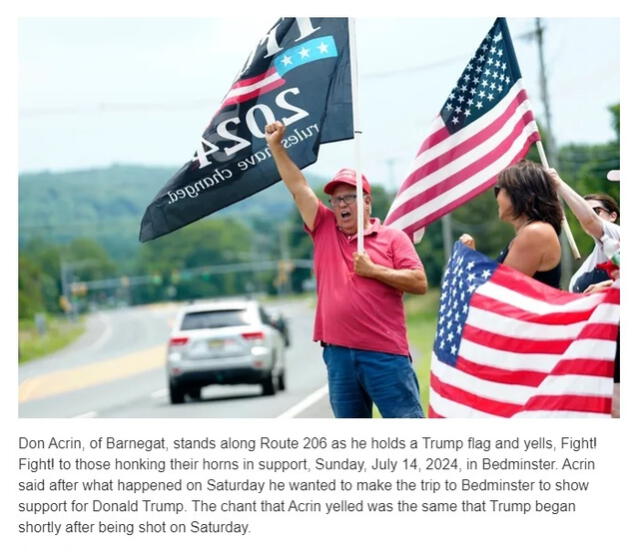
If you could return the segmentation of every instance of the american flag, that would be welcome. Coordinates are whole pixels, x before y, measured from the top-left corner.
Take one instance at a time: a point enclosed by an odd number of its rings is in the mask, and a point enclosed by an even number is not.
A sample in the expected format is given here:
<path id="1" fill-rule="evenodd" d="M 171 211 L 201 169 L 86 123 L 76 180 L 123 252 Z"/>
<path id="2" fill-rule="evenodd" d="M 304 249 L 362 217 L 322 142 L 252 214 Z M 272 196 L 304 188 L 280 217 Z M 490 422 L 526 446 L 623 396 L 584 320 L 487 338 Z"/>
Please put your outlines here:
<path id="1" fill-rule="evenodd" d="M 416 242 L 420 240 L 427 225 L 481 193 L 493 185 L 499 172 L 525 156 L 531 144 L 540 139 L 533 113 L 525 90 L 505 18 L 498 18 L 466 67 L 433 123 L 431 129 L 419 150 L 410 173 L 400 188 L 385 220 L 385 224 L 403 230 Z"/>
<path id="2" fill-rule="evenodd" d="M 615 287 L 590 295 L 568 293 L 550 287 L 457 242 L 443 278 L 440 308 L 431 366 L 429 417 L 604 417 L 611 413 L 614 365 L 619 319 L 619 289 Z"/>

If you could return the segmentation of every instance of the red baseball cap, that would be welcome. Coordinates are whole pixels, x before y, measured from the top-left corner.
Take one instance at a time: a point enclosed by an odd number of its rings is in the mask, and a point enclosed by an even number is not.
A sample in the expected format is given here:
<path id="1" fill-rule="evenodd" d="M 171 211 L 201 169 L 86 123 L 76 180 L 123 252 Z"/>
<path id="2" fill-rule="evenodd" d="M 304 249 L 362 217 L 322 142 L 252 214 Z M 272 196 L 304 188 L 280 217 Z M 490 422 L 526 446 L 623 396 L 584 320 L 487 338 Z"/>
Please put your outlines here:
<path id="1" fill-rule="evenodd" d="M 333 190 L 339 185 L 344 184 L 354 187 L 357 186 L 355 169 L 344 168 L 339 171 L 330 182 L 325 185 L 324 190 L 325 193 L 331 195 Z M 363 192 L 367 194 L 371 194 L 371 187 L 366 177 L 362 173 L 362 182 Z"/>

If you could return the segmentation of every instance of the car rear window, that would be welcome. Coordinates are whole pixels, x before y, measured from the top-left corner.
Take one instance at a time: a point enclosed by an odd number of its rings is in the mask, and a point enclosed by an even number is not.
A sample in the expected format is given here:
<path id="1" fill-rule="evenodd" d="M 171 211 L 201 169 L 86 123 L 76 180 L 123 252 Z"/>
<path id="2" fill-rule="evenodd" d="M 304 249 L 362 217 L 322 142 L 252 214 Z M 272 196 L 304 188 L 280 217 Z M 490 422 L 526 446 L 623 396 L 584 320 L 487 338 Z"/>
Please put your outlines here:
<path id="1" fill-rule="evenodd" d="M 191 330 L 198 329 L 217 328 L 233 326 L 240 326 L 252 323 L 247 310 L 219 310 L 217 311 L 209 311 L 186 313 L 181 324 L 181 330 Z"/>

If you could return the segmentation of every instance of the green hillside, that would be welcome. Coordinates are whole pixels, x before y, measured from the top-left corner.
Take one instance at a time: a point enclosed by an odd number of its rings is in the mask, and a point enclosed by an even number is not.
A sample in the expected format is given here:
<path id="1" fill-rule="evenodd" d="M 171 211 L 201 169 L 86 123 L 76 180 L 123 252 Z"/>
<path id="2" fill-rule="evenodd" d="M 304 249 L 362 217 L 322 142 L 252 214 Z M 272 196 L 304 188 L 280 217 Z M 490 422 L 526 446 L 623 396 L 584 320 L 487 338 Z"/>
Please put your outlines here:
<path id="1" fill-rule="evenodd" d="M 146 207 L 160 189 L 175 172 L 175 168 L 115 165 L 110 167 L 57 173 L 46 172 L 21 174 L 19 178 L 19 221 L 20 245 L 24 244 L 31 239 L 40 238 L 57 243 L 68 243 L 77 237 L 92 238 L 101 244 L 115 261 L 126 261 L 139 249 L 138 234 L 140 221 Z M 231 206 L 209 217 L 214 219 L 239 215 L 251 227 L 266 219 L 277 222 L 287 219 L 292 209 L 291 197 L 281 183 L 269 188 L 241 202 Z M 310 176 L 310 181 L 321 183 L 323 179 Z"/>

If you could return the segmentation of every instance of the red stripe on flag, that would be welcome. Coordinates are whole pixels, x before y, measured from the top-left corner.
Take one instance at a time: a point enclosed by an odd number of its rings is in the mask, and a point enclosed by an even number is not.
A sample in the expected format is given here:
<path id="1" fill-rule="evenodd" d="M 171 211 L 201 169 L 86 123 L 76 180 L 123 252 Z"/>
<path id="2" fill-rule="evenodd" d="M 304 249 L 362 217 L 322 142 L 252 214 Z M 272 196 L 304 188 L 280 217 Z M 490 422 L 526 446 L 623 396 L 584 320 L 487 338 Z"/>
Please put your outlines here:
<path id="1" fill-rule="evenodd" d="M 240 81 L 236 81 L 232 86 L 230 90 L 243 87 L 249 86 L 259 82 L 267 78 L 276 73 L 276 67 L 270 67 L 265 73 L 249 78 Z"/>
<path id="2" fill-rule="evenodd" d="M 610 340 L 614 341 L 617 339 L 619 327 L 613 324 L 590 323 L 585 326 L 577 338 L 582 339 L 593 339 Z"/>
<path id="3" fill-rule="evenodd" d="M 428 410 L 428 417 L 431 418 L 443 418 L 443 416 L 434 411 L 431 405 L 429 405 Z"/>
<path id="4" fill-rule="evenodd" d="M 495 183 L 496 176 L 493 176 L 461 197 L 457 197 L 454 201 L 429 214 L 422 218 L 404 226 L 403 231 L 411 237 L 413 233 L 423 228 L 432 222 L 437 220 L 441 217 L 485 191 Z M 393 221 L 397 220 L 405 215 L 408 211 L 404 211 L 404 205 L 399 205 L 385 221 L 385 225 L 389 225 Z"/>
<path id="5" fill-rule="evenodd" d="M 562 291 L 542 283 L 536 280 L 534 281 L 528 279 L 529 277 L 508 266 L 500 265 L 491 277 L 491 282 L 519 292 L 524 295 L 538 299 L 543 300 L 548 303 L 556 305 L 563 305 L 577 299 L 577 294 Z M 619 304 L 619 294 L 620 290 L 617 288 L 611 288 L 612 291 L 606 293 L 606 302 L 609 303 Z"/>
<path id="6" fill-rule="evenodd" d="M 263 94 L 271 91 L 285 84 L 287 82 L 283 79 L 280 79 L 253 91 L 242 95 L 234 96 L 230 97 L 223 102 L 222 107 L 225 107 L 232 104 L 238 104 L 257 97 Z"/>
<path id="7" fill-rule="evenodd" d="M 496 333 L 467 324 L 465 325 L 462 338 L 492 349 L 517 353 L 544 354 L 563 354 L 575 340 L 599 340 L 616 341 L 618 332 L 618 326 L 609 324 L 588 324 L 576 336 L 553 340 L 549 339 L 535 339 L 509 336 Z"/>
<path id="8" fill-rule="evenodd" d="M 536 387 L 548 376 L 546 372 L 531 370 L 520 370 L 512 371 L 489 366 L 473 362 L 463 357 L 459 356 L 456 362 L 456 367 L 461 371 L 480 379 L 505 384 Z"/>
<path id="9" fill-rule="evenodd" d="M 533 120 L 533 114 L 529 111 L 523 115 L 521 119 L 517 121 L 509 135 L 494 148 L 472 162 L 457 172 L 450 174 L 444 179 L 404 202 L 389 215 L 386 223 L 390 224 L 401 216 L 414 210 L 454 188 L 466 180 L 476 175 L 502 157 L 513 145 L 517 138 L 521 136 L 528 123 Z M 458 148 L 457 146 L 432 162 L 426 163 L 427 170 L 424 175 L 429 175 L 457 158 L 456 152 Z M 485 140 L 490 138 L 486 136 Z"/>
<path id="10" fill-rule="evenodd" d="M 570 411 L 611 414 L 611 409 L 612 401 L 611 397 L 587 396 L 570 395 L 548 396 L 533 396 L 522 410 L 527 411 Z"/>
<path id="11" fill-rule="evenodd" d="M 413 171 L 405 180 L 402 188 L 407 188 L 416 182 L 445 166 L 461 156 L 484 143 L 501 130 L 516 111 L 518 107 L 523 102 L 527 100 L 526 91 L 521 90 L 514 98 L 501 114 L 490 124 L 486 127 L 481 129 L 478 133 L 459 143 L 441 155 L 431 160 L 419 168 Z M 522 115 L 519 121 L 524 121 L 528 124 L 533 118 L 533 114 L 529 111 Z"/>
<path id="12" fill-rule="evenodd" d="M 471 408 L 500 417 L 511 417 L 513 414 L 522 409 L 521 405 L 508 402 L 503 402 L 485 398 L 450 385 L 441 381 L 432 372 L 431 377 L 431 388 L 442 397 Z"/>
<path id="13" fill-rule="evenodd" d="M 434 132 L 425 139 L 420 147 L 416 156 L 418 156 L 430 148 L 434 147 L 444 140 L 451 136 L 451 135 L 440 115 L 438 115 L 434 121 L 438 122 L 439 121 L 442 125 L 442 127 Z"/>
<path id="14" fill-rule="evenodd" d="M 563 305 L 576 299 L 576 294 L 561 291 L 536 280 L 535 281 L 529 280 L 528 276 L 506 265 L 500 265 L 493 274 L 491 278 L 492 283 L 499 285 L 518 292 L 527 296 L 542 300 L 548 303 L 556 305 Z"/>
<path id="15" fill-rule="evenodd" d="M 565 359 L 558 362 L 552 371 L 551 375 L 577 375 L 586 376 L 609 377 L 613 377 L 614 373 L 614 361 L 598 359 Z"/>
<path id="16" fill-rule="evenodd" d="M 529 322 L 541 324 L 574 324 L 588 320 L 595 308 L 577 312 L 558 312 L 542 314 L 533 313 L 484 295 L 477 291 L 472 296 L 470 300 L 470 306 L 480 309 L 500 314 L 507 317 Z"/>
<path id="17" fill-rule="evenodd" d="M 467 324 L 464 328 L 463 337 L 465 339 L 492 349 L 517 353 L 522 354 L 555 354 L 560 355 L 566 351 L 573 341 L 572 339 L 552 340 L 537 340 L 512 337 L 494 333 Z"/>
<path id="18" fill-rule="evenodd" d="M 484 182 L 467 193 L 454 199 L 453 201 L 430 213 L 410 223 L 403 226 L 403 231 L 411 237 L 416 232 L 424 228 L 444 215 L 450 212 L 483 192 L 494 184 L 498 173 L 496 173 Z M 523 147 L 505 167 L 523 158 L 526 154 L 533 143 L 539 139 L 539 135 L 537 131 L 529 135 Z M 403 209 L 404 205 L 399 205 L 394 212 L 394 221 L 405 215 L 409 211 Z M 385 220 L 385 224 L 390 224 L 390 220 Z"/>

